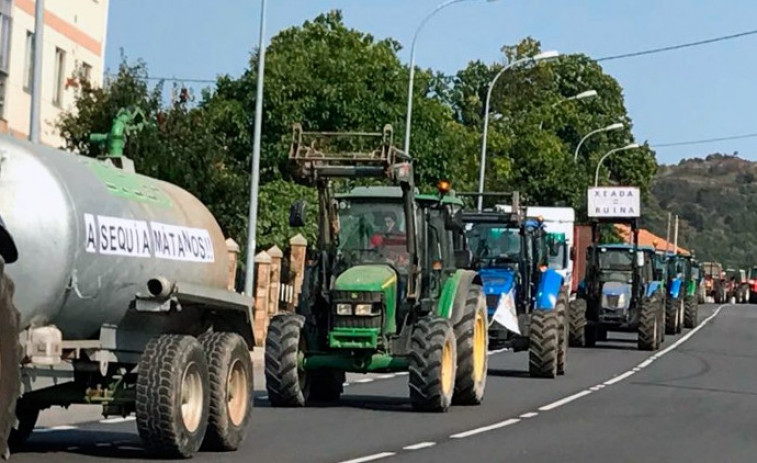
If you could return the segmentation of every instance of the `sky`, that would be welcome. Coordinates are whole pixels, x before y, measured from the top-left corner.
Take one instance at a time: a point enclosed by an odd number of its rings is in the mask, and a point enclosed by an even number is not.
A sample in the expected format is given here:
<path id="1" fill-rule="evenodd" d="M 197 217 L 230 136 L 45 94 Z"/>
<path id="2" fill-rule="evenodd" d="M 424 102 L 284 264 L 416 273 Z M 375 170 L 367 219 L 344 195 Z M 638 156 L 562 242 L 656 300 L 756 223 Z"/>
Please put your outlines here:
<path id="1" fill-rule="evenodd" d="M 542 50 L 556 50 L 562 53 L 583 53 L 596 58 L 724 36 L 757 29 L 757 3 L 752 0 L 730 0 L 723 2 L 704 0 L 468 0 L 445 7 L 434 15 L 419 34 L 416 50 L 416 65 L 452 74 L 477 58 L 489 63 L 503 60 L 500 48 L 530 36 L 542 42 Z M 752 118 L 757 98 L 755 75 L 757 68 L 757 34 L 707 45 L 653 55 L 601 62 L 605 72 L 613 76 L 623 88 L 626 107 L 634 124 L 635 140 L 653 145 L 757 133 L 757 122 Z M 144 59 L 152 76 L 213 80 L 219 74 L 240 75 L 247 65 L 251 51 L 258 45 L 261 0 L 110 0 L 109 20 L 105 59 L 107 69 L 117 70 L 122 49 L 129 60 Z M 392 37 L 404 45 L 399 58 L 409 63 L 411 41 L 418 25 L 443 0 L 267 0 L 265 43 L 281 29 L 299 25 L 330 9 L 341 9 L 347 25 L 381 38 Z M 731 154 L 737 152 L 741 158 L 757 161 L 757 137 L 703 144 L 656 148 L 658 163 L 667 164 L 716 152 Z"/>

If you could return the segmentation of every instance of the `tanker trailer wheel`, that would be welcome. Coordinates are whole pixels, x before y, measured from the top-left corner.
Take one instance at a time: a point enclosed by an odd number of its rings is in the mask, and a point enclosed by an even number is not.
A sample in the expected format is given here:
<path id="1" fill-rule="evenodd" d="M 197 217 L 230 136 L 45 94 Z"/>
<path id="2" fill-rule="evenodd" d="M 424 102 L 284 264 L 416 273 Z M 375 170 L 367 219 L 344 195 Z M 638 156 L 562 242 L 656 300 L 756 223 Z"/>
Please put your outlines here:
<path id="1" fill-rule="evenodd" d="M 449 320 L 433 316 L 429 316 L 419 320 L 413 328 L 409 361 L 409 386 L 411 406 L 417 411 L 440 412 L 446 412 L 451 404 L 454 391 L 457 363 L 457 343 L 452 324 Z"/>
<path id="2" fill-rule="evenodd" d="M 530 319 L 529 342 L 529 372 L 531 377 L 550 378 L 554 378 L 557 373 L 557 359 L 559 347 L 558 322 L 558 315 L 556 310 L 545 310 L 535 309 L 531 314 Z"/>
<path id="3" fill-rule="evenodd" d="M 485 296 L 481 285 L 471 284 L 468 291 L 465 305 L 462 309 L 460 320 L 453 326 L 457 343 L 457 365 L 453 405 L 478 405 L 482 403 L 486 384 L 487 372 L 488 319 Z"/>
<path id="4" fill-rule="evenodd" d="M 8 440 L 11 433 L 11 429 L 15 421 L 17 399 L 20 392 L 20 356 L 21 356 L 18 333 L 19 315 L 12 302 L 14 287 L 12 280 L 3 273 L 4 265 L 2 258 L 0 258 L 0 457 L 8 457 Z"/>
<path id="5" fill-rule="evenodd" d="M 561 293 L 555 308 L 558 316 L 558 341 L 557 364 L 557 375 L 564 375 L 566 372 L 566 362 L 568 343 L 569 331 L 569 314 L 567 311 L 568 306 L 567 302 L 567 298 L 564 293 Z"/>
<path id="6" fill-rule="evenodd" d="M 310 385 L 309 375 L 302 367 L 300 359 L 304 354 L 306 347 L 305 339 L 302 335 L 305 318 L 296 314 L 286 313 L 273 317 L 270 321 L 266 337 L 265 358 L 265 367 L 266 387 L 271 405 L 277 407 L 304 407 L 309 397 Z"/>
<path id="7" fill-rule="evenodd" d="M 577 298 L 570 304 L 569 317 L 569 345 L 572 347 L 591 347 L 588 337 L 589 337 L 586 315 L 587 307 L 587 303 L 585 299 Z"/>
<path id="8" fill-rule="evenodd" d="M 189 458 L 199 450 L 208 427 L 210 392 L 207 361 L 201 344 L 194 337 L 182 335 L 162 335 L 152 339 L 147 345 L 138 365 L 138 375 L 136 391 L 136 419 L 138 432 L 148 450 L 163 456 L 170 457 Z"/>
<path id="9" fill-rule="evenodd" d="M 684 317 L 684 326 L 687 328 L 693 328 L 697 326 L 698 322 L 698 305 L 697 301 L 695 297 L 686 298 L 685 304 Z"/>
<path id="10" fill-rule="evenodd" d="M 204 449 L 220 451 L 236 450 L 244 439 L 253 407 L 253 367 L 247 345 L 243 338 L 236 333 L 224 332 L 216 332 L 203 335 L 199 339 L 204 351 L 208 365 L 210 393 L 208 425 L 203 444 Z"/>
<path id="11" fill-rule="evenodd" d="M 660 324 L 659 309 L 658 305 L 653 297 L 642 302 L 640 310 L 638 332 L 638 350 L 648 350 L 653 351 L 659 349 L 660 336 L 659 332 L 662 328 Z"/>

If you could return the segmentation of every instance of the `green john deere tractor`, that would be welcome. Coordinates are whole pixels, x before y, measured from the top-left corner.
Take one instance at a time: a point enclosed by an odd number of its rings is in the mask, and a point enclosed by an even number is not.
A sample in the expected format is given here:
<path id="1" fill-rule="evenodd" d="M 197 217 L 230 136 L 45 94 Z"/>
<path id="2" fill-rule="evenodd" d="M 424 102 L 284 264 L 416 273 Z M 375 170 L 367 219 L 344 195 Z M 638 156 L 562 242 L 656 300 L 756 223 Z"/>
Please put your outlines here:
<path id="1" fill-rule="evenodd" d="M 480 404 L 483 399 L 487 370 L 488 317 L 481 279 L 476 271 L 466 270 L 472 257 L 463 244 L 462 201 L 453 196 L 447 182 L 440 182 L 439 195 L 421 195 L 416 192 L 410 158 L 392 145 L 392 128 L 387 125 L 382 133 L 306 133 L 296 124 L 290 156 L 298 181 L 315 186 L 318 192 L 318 239 L 315 251 L 310 255 L 296 312 L 277 315 L 270 322 L 266 339 L 265 370 L 269 400 L 273 406 L 301 407 L 315 401 L 334 401 L 340 397 L 346 372 L 386 372 L 409 371 L 409 396 L 414 410 L 446 411 L 451 404 Z M 389 186 L 358 186 L 343 194 L 332 194 L 337 179 L 362 178 L 389 179 Z M 351 152 L 343 138 L 384 137 L 379 149 L 369 153 Z M 304 204 L 296 201 L 290 213 L 290 225 L 301 226 L 305 223 Z M 304 137 L 315 140 L 305 144 Z"/>

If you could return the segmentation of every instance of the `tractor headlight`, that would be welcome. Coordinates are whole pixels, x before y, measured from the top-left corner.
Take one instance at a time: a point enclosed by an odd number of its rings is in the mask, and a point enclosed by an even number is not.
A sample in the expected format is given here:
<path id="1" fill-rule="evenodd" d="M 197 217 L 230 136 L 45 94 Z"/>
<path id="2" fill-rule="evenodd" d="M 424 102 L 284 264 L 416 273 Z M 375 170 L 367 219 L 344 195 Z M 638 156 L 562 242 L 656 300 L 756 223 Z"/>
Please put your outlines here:
<path id="1" fill-rule="evenodd" d="M 358 316 L 371 316 L 373 311 L 373 309 L 372 304 L 357 304 L 355 307 L 355 315 Z"/>
<path id="2" fill-rule="evenodd" d="M 352 315 L 352 305 L 348 303 L 340 303 L 336 305 L 336 311 L 337 315 L 346 316 Z"/>

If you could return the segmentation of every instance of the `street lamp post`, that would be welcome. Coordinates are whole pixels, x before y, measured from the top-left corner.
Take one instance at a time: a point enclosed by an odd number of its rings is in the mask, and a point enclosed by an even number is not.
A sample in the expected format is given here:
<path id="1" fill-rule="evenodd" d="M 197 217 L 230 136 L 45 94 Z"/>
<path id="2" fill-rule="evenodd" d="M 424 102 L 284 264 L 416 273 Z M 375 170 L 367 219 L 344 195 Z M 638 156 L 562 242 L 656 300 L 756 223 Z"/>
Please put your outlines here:
<path id="1" fill-rule="evenodd" d="M 480 166 L 477 205 L 478 210 L 481 211 L 483 207 L 484 177 L 485 177 L 486 157 L 488 126 L 490 102 L 492 91 L 494 86 L 500 77 L 508 70 L 526 63 L 534 63 L 540 61 L 556 59 L 560 54 L 555 51 L 548 51 L 536 55 L 532 57 L 524 58 L 517 60 L 506 66 L 498 72 L 489 84 L 485 103 L 484 122 L 483 128 Z"/>
<path id="2" fill-rule="evenodd" d="M 581 147 L 585 140 L 591 136 L 598 133 L 620 129 L 624 127 L 624 123 L 618 122 L 596 130 L 590 132 L 585 136 L 581 139 L 575 151 L 574 158 L 574 162 L 577 161 L 578 154 Z"/>
<path id="3" fill-rule="evenodd" d="M 265 41 L 266 0 L 262 0 L 261 5 L 260 33 L 258 50 L 259 54 L 255 116 L 254 123 L 254 138 L 251 173 L 250 198 L 250 204 L 248 226 L 248 234 L 245 281 L 244 293 L 248 296 L 253 296 L 254 261 L 256 246 L 256 233 L 258 206 L 259 182 L 259 173 L 262 117 L 263 86 L 265 59 Z"/>
<path id="4" fill-rule="evenodd" d="M 552 104 L 550 107 L 554 108 L 566 102 L 571 101 L 575 101 L 595 97 L 598 95 L 596 90 L 588 90 L 570 97 L 562 99 Z M 540 123 L 539 129 L 542 130 L 543 126 L 543 119 Z"/>
<path id="5" fill-rule="evenodd" d="M 413 95 L 414 85 L 415 63 L 415 47 L 419 33 L 428 21 L 437 13 L 441 10 L 453 4 L 471 0 L 448 0 L 440 4 L 423 19 L 417 28 L 414 34 L 411 46 L 410 67 L 408 90 L 408 96 L 406 114 L 406 121 L 404 147 L 404 152 L 409 155 L 411 128 Z M 493 2 L 498 0 L 487 0 L 487 2 Z"/>
<path id="6" fill-rule="evenodd" d="M 598 163 L 596 168 L 595 179 L 595 187 L 598 187 L 598 182 L 599 170 L 602 163 L 607 157 L 616 152 L 632 149 L 638 148 L 640 146 L 636 143 L 632 143 L 622 147 L 611 150 L 601 157 Z"/>

